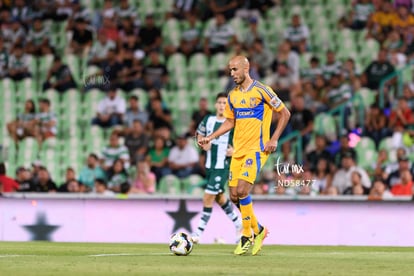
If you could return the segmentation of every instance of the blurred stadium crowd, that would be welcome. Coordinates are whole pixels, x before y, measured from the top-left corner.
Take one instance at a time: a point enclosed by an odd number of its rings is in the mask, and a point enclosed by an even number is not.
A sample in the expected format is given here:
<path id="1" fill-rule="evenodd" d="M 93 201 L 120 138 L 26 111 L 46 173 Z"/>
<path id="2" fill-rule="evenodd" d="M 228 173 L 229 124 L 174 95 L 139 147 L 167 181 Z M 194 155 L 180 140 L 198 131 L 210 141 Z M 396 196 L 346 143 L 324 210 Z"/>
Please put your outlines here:
<path id="1" fill-rule="evenodd" d="M 0 0 L 0 102 L 2 116 L 0 141 L 4 162 L 0 166 L 0 192 L 95 192 L 101 194 L 124 193 L 200 193 L 204 174 L 204 155 L 196 148 L 192 138 L 195 128 L 204 116 L 214 111 L 214 100 L 217 93 L 230 90 L 234 85 L 228 76 L 226 65 L 230 55 L 247 55 L 251 63 L 250 73 L 255 78 L 271 86 L 291 110 L 292 117 L 279 146 L 280 150 L 268 163 L 254 188 L 254 194 L 348 195 L 369 195 L 373 198 L 412 194 L 414 129 L 412 65 L 414 61 L 414 5 L 412 0 L 301 0 L 294 1 L 256 0 L 119 0 L 64 0 L 50 1 Z M 300 162 L 304 171 L 279 170 Z"/>

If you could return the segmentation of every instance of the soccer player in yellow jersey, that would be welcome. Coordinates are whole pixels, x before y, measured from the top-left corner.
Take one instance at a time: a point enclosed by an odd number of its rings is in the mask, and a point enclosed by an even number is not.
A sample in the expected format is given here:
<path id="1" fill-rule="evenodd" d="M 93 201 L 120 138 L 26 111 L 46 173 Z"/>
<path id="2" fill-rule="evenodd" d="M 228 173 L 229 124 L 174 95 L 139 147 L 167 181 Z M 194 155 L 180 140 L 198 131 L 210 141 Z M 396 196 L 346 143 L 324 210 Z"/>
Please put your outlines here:
<path id="1" fill-rule="evenodd" d="M 198 142 L 201 146 L 206 144 L 234 128 L 233 145 L 234 149 L 231 162 L 229 175 L 230 197 L 233 202 L 239 203 L 243 226 L 242 237 L 233 254 L 241 255 L 246 254 L 253 243 L 252 255 L 256 255 L 261 249 L 264 238 L 267 236 L 268 230 L 265 226 L 260 225 L 254 213 L 250 193 L 255 180 L 270 154 L 276 150 L 279 138 L 290 119 L 290 112 L 269 86 L 252 79 L 249 74 L 249 62 L 245 56 L 236 56 L 229 61 L 229 71 L 237 86 L 229 93 L 224 114 L 226 118 L 221 127 L 211 134 L 205 137 L 199 137 Z M 279 116 L 277 128 L 274 133 L 270 136 L 270 127 L 273 112 L 277 112 Z"/>

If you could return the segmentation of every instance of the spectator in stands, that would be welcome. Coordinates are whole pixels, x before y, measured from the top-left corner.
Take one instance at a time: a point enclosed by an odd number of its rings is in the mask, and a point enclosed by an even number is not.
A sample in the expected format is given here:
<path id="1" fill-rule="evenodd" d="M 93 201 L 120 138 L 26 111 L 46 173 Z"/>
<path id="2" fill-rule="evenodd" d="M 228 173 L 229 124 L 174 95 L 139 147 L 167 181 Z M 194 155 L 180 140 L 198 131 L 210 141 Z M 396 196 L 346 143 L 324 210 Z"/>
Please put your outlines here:
<path id="1" fill-rule="evenodd" d="M 380 108 L 378 104 L 372 104 L 370 107 L 369 112 L 367 112 L 365 119 L 365 123 L 364 127 L 365 135 L 372 138 L 375 142 L 378 149 L 378 147 L 382 139 L 383 139 L 389 135 L 389 131 L 387 127 L 388 123 L 387 124 L 388 119 Z"/>
<path id="2" fill-rule="evenodd" d="M 86 57 L 92 45 L 93 39 L 93 33 L 86 21 L 82 17 L 75 19 L 75 24 L 73 29 L 69 30 L 73 32 L 72 38 L 69 45 L 69 53 L 72 53 L 79 56 Z"/>
<path id="3" fill-rule="evenodd" d="M 404 43 L 406 47 L 405 48 L 405 53 L 407 57 L 407 63 L 413 64 L 414 60 L 414 26 L 411 26 L 407 28 L 404 33 Z"/>
<path id="4" fill-rule="evenodd" d="M 99 30 L 98 35 L 98 39 L 93 42 L 92 47 L 89 53 L 88 64 L 90 65 L 94 65 L 99 66 L 106 58 L 110 49 L 116 49 L 116 43 L 112 40 L 108 39 L 104 32 Z"/>
<path id="5" fill-rule="evenodd" d="M 194 14 L 195 14 L 195 9 L 198 1 L 188 0 L 174 0 L 174 3 L 171 11 L 174 16 L 179 19 L 182 19 L 189 15 Z"/>
<path id="6" fill-rule="evenodd" d="M 227 52 L 231 45 L 238 41 L 234 30 L 232 26 L 226 22 L 226 17 L 220 13 L 215 14 L 215 23 L 210 25 L 204 32 L 204 53 L 209 56 L 221 52 Z"/>
<path id="7" fill-rule="evenodd" d="M 140 50 L 136 50 L 133 55 L 132 60 L 128 60 L 124 59 L 123 64 L 125 65 L 122 72 L 119 77 L 120 87 L 123 91 L 129 92 L 134 89 L 139 88 L 145 88 L 145 83 L 143 73 L 144 68 L 142 64 L 142 55 L 141 57 L 142 52 Z"/>
<path id="8" fill-rule="evenodd" d="M 322 71 L 325 79 L 329 81 L 333 75 L 340 74 L 340 73 L 342 70 L 342 63 L 336 59 L 336 56 L 334 51 L 332 50 L 328 50 L 326 53 L 326 64 L 322 66 Z"/>
<path id="9" fill-rule="evenodd" d="M 414 90 L 411 88 L 409 84 L 405 84 L 403 90 L 403 96 L 404 98 L 407 102 L 408 107 L 412 110 L 414 109 Z"/>
<path id="10" fill-rule="evenodd" d="M 291 72 L 295 79 L 299 79 L 300 75 L 299 69 L 300 63 L 299 55 L 295 52 L 296 51 L 291 50 L 291 45 L 287 42 L 285 41 L 280 44 L 277 52 L 276 57 L 272 65 L 273 70 L 276 71 L 279 64 L 283 63 L 287 64 L 288 67 L 290 72 Z"/>
<path id="11" fill-rule="evenodd" d="M 358 70 L 355 63 L 354 59 L 350 58 L 346 59 L 341 69 L 341 74 L 344 82 L 345 82 L 352 86 L 354 91 L 358 90 L 360 86 L 359 79 L 360 72 Z M 358 89 L 355 89 L 355 84 L 357 83 L 358 85 Z"/>
<path id="12" fill-rule="evenodd" d="M 227 18 L 231 19 L 235 14 L 237 10 L 240 6 L 240 1 L 236 0 L 224 0 L 226 1 L 218 0 L 210 0 L 212 1 L 207 1 L 208 3 L 208 7 L 211 12 L 213 15 L 222 14 Z"/>
<path id="13" fill-rule="evenodd" d="M 148 159 L 151 171 L 156 175 L 157 182 L 158 181 L 162 178 L 162 177 L 171 173 L 171 170 L 169 169 L 168 162 L 168 158 L 170 150 L 167 146 L 166 147 L 165 140 L 160 136 L 156 136 L 154 139 L 154 143 L 152 147 L 150 149 L 148 153 L 147 159 Z"/>
<path id="14" fill-rule="evenodd" d="M 391 189 L 391 193 L 395 196 L 409 195 L 410 197 L 413 193 L 413 186 L 412 175 L 410 171 L 406 169 L 400 172 L 401 176 L 401 182 L 399 182 L 393 185 Z"/>
<path id="15" fill-rule="evenodd" d="M 315 150 L 311 151 L 306 157 L 307 161 L 307 163 L 311 171 L 315 171 L 317 163 L 318 163 L 319 159 L 324 159 L 329 160 L 330 163 L 332 159 L 332 158 L 330 153 L 327 150 L 327 140 L 325 136 L 323 135 L 317 135 L 315 138 L 315 146 L 316 146 Z"/>
<path id="16" fill-rule="evenodd" d="M 320 65 L 320 61 L 318 57 L 314 56 L 312 56 L 309 61 L 309 68 L 306 68 L 302 69 L 300 74 L 303 81 L 306 82 L 306 81 L 313 82 L 315 81 L 317 76 L 319 76 L 323 75 L 322 67 Z"/>
<path id="17" fill-rule="evenodd" d="M 106 175 L 104 171 L 102 169 L 99 164 L 99 159 L 97 155 L 93 153 L 92 153 L 88 155 L 86 167 L 85 165 L 80 171 L 78 180 L 86 189 L 88 191 L 92 190 L 94 187 L 94 180 L 97 179 L 101 179 L 105 180 L 106 179 Z"/>
<path id="18" fill-rule="evenodd" d="M 119 26 L 122 20 L 122 19 L 129 18 L 127 19 L 132 19 L 132 23 L 134 21 L 137 14 L 136 8 L 132 5 L 130 4 L 128 0 L 120 0 L 119 2 L 119 6 L 115 8 L 115 13 L 118 20 L 118 24 Z"/>
<path id="19" fill-rule="evenodd" d="M 38 176 L 38 181 L 36 184 L 35 188 L 35 192 L 55 192 L 57 191 L 57 187 L 55 183 L 50 177 L 50 175 L 48 171 L 45 167 L 41 166 L 39 169 Z"/>
<path id="20" fill-rule="evenodd" d="M 28 24 L 30 23 L 32 14 L 31 13 L 30 7 L 25 3 L 27 1 L 23 0 L 15 0 L 12 7 L 11 12 L 11 14 L 12 18 L 17 20 L 21 22 L 27 27 Z"/>
<path id="21" fill-rule="evenodd" d="M 387 179 L 388 175 L 385 171 L 387 166 L 389 165 L 388 155 L 388 151 L 384 149 L 382 149 L 378 151 L 378 155 L 377 159 L 373 162 L 371 169 L 373 170 L 373 178 L 376 179 L 383 180 Z"/>
<path id="22" fill-rule="evenodd" d="M 8 65 L 8 72 L 7 76 L 13 80 L 18 81 L 22 80 L 26 78 L 30 78 L 31 76 L 29 61 L 29 57 L 24 52 L 23 46 L 19 44 L 17 44 L 14 48 L 10 57 L 9 56 Z"/>
<path id="23" fill-rule="evenodd" d="M 132 183 L 130 193 L 149 194 L 153 194 L 156 190 L 156 177 L 154 173 L 150 171 L 150 168 L 148 162 L 144 159 L 142 159 L 138 161 L 136 166 L 137 170 L 135 179 L 132 180 Z"/>
<path id="24" fill-rule="evenodd" d="M 387 179 L 386 180 L 386 184 L 391 188 L 395 185 L 399 183 L 402 183 L 402 173 L 407 170 L 411 172 L 412 176 L 413 174 L 413 167 L 409 159 L 406 155 L 401 155 L 403 156 L 398 157 L 398 168 L 397 168 L 390 172 Z M 386 170 L 387 172 L 387 167 Z"/>
<path id="25" fill-rule="evenodd" d="M 145 128 L 147 124 L 149 119 L 149 115 L 147 111 L 143 110 L 140 109 L 139 102 L 139 97 L 136 95 L 131 95 L 129 98 L 129 106 L 127 110 L 126 110 L 124 122 L 125 124 L 125 129 L 124 131 L 126 134 L 132 131 L 133 124 L 135 120 L 139 120 Z"/>
<path id="26" fill-rule="evenodd" d="M 155 25 L 155 23 L 154 16 L 151 14 L 147 14 L 145 18 L 145 25 L 144 25 L 140 28 L 139 35 L 139 42 L 143 44 L 143 48 L 144 50 L 147 54 L 154 51 L 160 51 L 162 42 L 161 29 Z"/>
<path id="27" fill-rule="evenodd" d="M 92 121 L 92 125 L 98 125 L 104 128 L 112 127 L 118 125 L 122 125 L 124 117 L 126 110 L 126 103 L 125 99 L 117 94 L 117 89 L 113 85 L 107 93 L 106 97 L 99 102 L 97 111 L 97 115 Z"/>
<path id="28" fill-rule="evenodd" d="M 270 71 L 272 63 L 273 56 L 269 49 L 265 48 L 263 41 L 260 39 L 256 39 L 253 44 L 253 45 L 250 49 L 250 62 L 257 66 L 259 74 L 263 77 L 264 76 Z"/>
<path id="29" fill-rule="evenodd" d="M 314 125 L 314 117 L 313 113 L 309 110 L 305 108 L 305 103 L 303 95 L 297 95 L 292 99 L 291 104 L 291 118 L 289 123 L 292 131 L 300 131 L 303 141 L 303 148 L 305 148 L 310 140 Z"/>
<path id="30" fill-rule="evenodd" d="M 59 192 L 75 193 L 79 193 L 84 192 L 83 187 L 75 178 L 67 183 L 66 189 L 64 191 L 60 191 L 59 189 Z"/>
<path id="31" fill-rule="evenodd" d="M 387 76 L 394 72 L 394 67 L 387 59 L 387 50 L 381 49 L 378 54 L 377 60 L 371 62 L 368 66 L 364 71 L 361 81 L 363 86 L 368 88 L 374 90 L 378 89 L 381 81 L 383 79 Z"/>
<path id="32" fill-rule="evenodd" d="M 18 167 L 16 171 L 16 177 L 15 181 L 18 183 L 19 187 L 18 192 L 31 192 L 35 190 L 35 186 L 33 181 L 32 180 L 31 174 L 30 170 L 29 170 L 24 167 Z"/>
<path id="33" fill-rule="evenodd" d="M 330 90 L 329 88 L 326 95 L 326 99 L 325 101 L 330 109 L 332 109 L 344 103 L 345 103 L 352 98 L 352 89 L 350 85 L 341 81 L 342 78 L 340 74 L 335 74 L 331 76 L 330 81 Z M 349 114 L 350 110 L 344 111 L 348 114 Z"/>
<path id="34" fill-rule="evenodd" d="M 36 109 L 34 101 L 28 98 L 25 103 L 24 112 L 17 116 L 16 120 L 12 121 L 7 124 L 7 128 L 10 135 L 16 144 L 20 140 L 21 140 L 28 136 L 35 136 L 36 114 Z"/>
<path id="35" fill-rule="evenodd" d="M 20 45 L 24 45 L 26 38 L 26 32 L 18 19 L 11 19 L 8 24 L 3 25 L 1 36 L 3 37 L 6 48 L 10 50 L 15 48 L 17 45 L 22 46 Z"/>
<path id="36" fill-rule="evenodd" d="M 291 48 L 291 49 L 299 54 L 301 54 L 307 51 L 309 40 L 308 42 L 309 36 L 309 30 L 307 26 L 301 22 L 301 19 L 299 14 L 294 14 L 291 19 L 291 24 L 285 29 L 284 33 L 284 37 L 286 41 L 290 44 Z"/>
<path id="37" fill-rule="evenodd" d="M 169 78 L 168 74 L 168 70 L 165 64 L 161 63 L 159 53 L 155 51 L 151 51 L 149 55 L 150 61 L 144 68 L 143 73 L 145 85 L 145 88 L 149 90 L 153 88 L 159 89 L 165 86 L 168 82 Z"/>
<path id="38" fill-rule="evenodd" d="M 9 53 L 6 48 L 4 44 L 4 40 L 0 35 L 0 80 L 7 76 L 7 71 L 8 65 Z"/>
<path id="39" fill-rule="evenodd" d="M 341 168 L 341 164 L 342 162 L 343 156 L 347 155 L 351 155 L 351 156 L 353 160 L 357 160 L 357 154 L 354 148 L 352 148 L 349 146 L 350 140 L 348 135 L 342 135 L 340 138 L 340 146 L 339 151 L 335 154 L 334 158 L 335 166 L 336 164 L 337 168 Z"/>
<path id="40" fill-rule="evenodd" d="M 161 99 L 157 98 L 151 101 L 151 109 L 148 126 L 150 131 L 155 131 L 161 128 L 166 128 L 171 131 L 173 129 L 172 122 L 171 111 L 167 108 L 163 108 L 162 106 Z"/>
<path id="41" fill-rule="evenodd" d="M 208 107 L 208 101 L 206 97 L 201 97 L 198 104 L 198 109 L 193 111 L 191 118 L 190 128 L 189 132 L 192 134 L 194 134 L 196 130 L 197 127 L 205 116 L 212 114 Z"/>
<path id="42" fill-rule="evenodd" d="M 272 77 L 271 83 L 270 85 L 274 91 L 277 91 L 278 96 L 282 101 L 286 102 L 290 102 L 292 98 L 296 96 L 300 92 L 301 88 L 299 79 L 293 75 L 293 74 L 289 69 L 287 63 L 278 64 L 277 72 Z"/>
<path id="43" fill-rule="evenodd" d="M 115 20 L 114 15 L 109 12 L 103 15 L 102 26 L 101 25 L 98 31 L 99 32 L 103 32 L 107 38 L 114 41 L 118 41 L 119 37 L 120 36 L 118 27 Z"/>
<path id="44" fill-rule="evenodd" d="M 125 146 L 120 144 L 119 139 L 119 135 L 115 132 L 113 132 L 110 137 L 109 144 L 109 145 L 105 147 L 102 151 L 102 155 L 101 166 L 105 171 L 108 171 L 114 164 L 115 160 L 120 159 L 123 161 L 123 164 L 127 169 L 129 166 L 130 159 L 129 155 L 128 150 Z"/>
<path id="45" fill-rule="evenodd" d="M 343 155 L 341 165 L 341 169 L 337 170 L 334 175 L 332 183 L 339 190 L 339 194 L 343 194 L 347 188 L 352 187 L 352 173 L 356 171 L 360 174 L 362 186 L 366 189 L 371 189 L 371 182 L 369 177 L 366 171 L 362 168 L 357 166 L 354 159 L 350 153 Z"/>
<path id="46" fill-rule="evenodd" d="M 107 56 L 99 66 L 99 72 L 95 74 L 104 78 L 104 83 L 97 83 L 87 86 L 88 89 L 94 88 L 98 88 L 106 91 L 112 88 L 118 88 L 120 85 L 119 80 L 124 69 L 124 65 L 118 61 L 117 53 L 117 49 L 108 49 Z"/>
<path id="47" fill-rule="evenodd" d="M 392 197 L 392 193 L 387 189 L 387 187 L 383 181 L 379 180 L 375 180 L 373 184 L 373 186 L 370 191 L 368 199 L 371 200 L 381 200 L 386 198 L 390 198 Z"/>
<path id="48" fill-rule="evenodd" d="M 186 135 L 182 135 L 177 138 L 177 145 L 172 148 L 169 154 L 168 160 L 170 169 L 171 169 L 173 174 L 180 178 L 184 178 L 194 173 L 195 173 L 196 165 L 198 164 L 199 156 L 197 152 L 192 145 L 188 143 Z"/>
<path id="49" fill-rule="evenodd" d="M 69 185 L 74 185 L 70 183 L 72 182 L 70 181 L 74 181 L 73 180 L 77 182 L 76 180 L 76 176 L 75 171 L 72 167 L 69 167 L 66 169 L 65 182 L 61 184 L 58 188 L 58 192 L 69 192 L 68 187 L 69 189 Z"/>
<path id="50" fill-rule="evenodd" d="M 50 29 L 43 25 L 43 22 L 41 18 L 35 18 L 33 24 L 33 28 L 29 30 L 26 47 L 26 53 L 37 56 L 41 56 L 49 54 L 53 52 L 50 41 Z"/>
<path id="51" fill-rule="evenodd" d="M 304 81 L 303 84 L 302 91 L 305 103 L 305 108 L 309 110 L 315 115 L 319 114 L 318 113 L 326 111 L 328 109 L 326 105 L 324 104 L 324 100 L 320 95 L 318 90 L 316 90 L 312 82 L 308 81 Z"/>
<path id="52" fill-rule="evenodd" d="M 57 91 L 62 93 L 68 90 L 73 88 L 77 88 L 77 84 L 74 80 L 72 73 L 69 67 L 65 64 L 64 64 L 59 56 L 55 56 L 52 65 L 47 74 L 46 80 L 43 85 L 43 90 L 51 89 L 55 89 Z"/>
<path id="53" fill-rule="evenodd" d="M 256 17 L 252 17 L 248 19 L 249 25 L 249 26 L 244 35 L 242 40 L 243 46 L 245 49 L 249 49 L 254 46 L 253 45 L 256 40 L 258 40 L 262 41 L 263 47 L 266 48 L 265 37 L 263 33 L 259 30 L 258 25 L 258 20 Z"/>
<path id="54" fill-rule="evenodd" d="M 123 159 L 116 159 L 111 167 L 108 172 L 108 185 L 109 189 L 115 192 L 121 192 L 121 187 L 124 183 L 128 183 L 128 174 L 125 167 Z"/>
<path id="55" fill-rule="evenodd" d="M 109 196 L 114 195 L 114 192 L 108 189 L 107 184 L 105 180 L 100 178 L 96 178 L 94 182 L 94 190 L 96 194 L 105 196 Z"/>
<path id="56" fill-rule="evenodd" d="M 19 184 L 12 178 L 6 175 L 6 166 L 4 162 L 0 163 L 0 193 L 4 192 L 6 193 L 18 191 L 19 187 Z"/>
<path id="57" fill-rule="evenodd" d="M 368 31 L 368 38 L 374 38 L 380 42 L 384 41 L 387 34 L 392 28 L 392 23 L 394 19 L 395 15 L 394 10 L 390 1 L 383 1 L 380 5 L 375 12 L 372 13 L 367 25 Z"/>
<path id="58" fill-rule="evenodd" d="M 56 114 L 51 110 L 51 104 L 49 98 L 43 98 L 39 100 L 39 112 L 36 118 L 38 124 L 35 130 L 35 135 L 40 147 L 45 140 L 56 136 L 58 131 L 57 125 L 58 123 Z"/>
<path id="59" fill-rule="evenodd" d="M 389 32 L 386 39 L 383 44 L 383 47 L 388 51 L 396 50 L 401 53 L 403 50 L 404 45 L 403 42 L 402 38 L 399 33 L 395 30 Z"/>
<path id="60" fill-rule="evenodd" d="M 112 0 L 104 0 L 103 3 L 102 8 L 94 11 L 95 13 L 92 17 L 92 23 L 93 27 L 97 30 L 101 27 L 103 23 L 103 19 L 106 18 L 114 19 L 115 15 L 115 10 L 114 5 Z"/>
<path id="61" fill-rule="evenodd" d="M 143 159 L 147 153 L 149 148 L 149 140 L 150 142 L 149 136 L 145 132 L 144 125 L 140 120 L 136 119 L 133 123 L 131 131 L 125 137 L 125 145 L 128 149 L 131 162 L 134 166 L 138 160 Z"/>
<path id="62" fill-rule="evenodd" d="M 328 188 L 332 186 L 332 179 L 331 166 L 329 165 L 329 161 L 328 159 L 320 158 L 312 175 L 311 179 L 315 180 L 312 184 L 312 188 L 318 191 L 319 194 L 327 194 L 328 190 Z"/>
<path id="63" fill-rule="evenodd" d="M 346 195 L 361 195 L 365 194 L 366 196 L 369 192 L 369 189 L 364 187 L 362 183 L 362 178 L 361 174 L 357 171 L 353 171 L 351 174 L 351 186 L 347 187 L 344 191 L 343 194 Z"/>
<path id="64" fill-rule="evenodd" d="M 181 32 L 180 43 L 177 51 L 185 55 L 188 58 L 195 53 L 200 50 L 200 42 L 202 34 L 202 24 L 198 20 L 197 15 L 193 13 L 188 13 L 185 18 L 186 19 L 183 31 Z M 166 53 L 171 53 L 176 51 L 173 47 L 172 49 L 170 45 Z"/>
<path id="65" fill-rule="evenodd" d="M 414 25 L 414 15 L 410 13 L 406 6 L 399 6 L 397 10 L 397 16 L 394 17 L 392 23 L 393 28 L 400 32 L 404 31 L 404 29 L 409 27 L 410 26 Z"/>
<path id="66" fill-rule="evenodd" d="M 359 0 L 356 2 L 354 2 L 353 9 L 350 14 L 349 21 L 349 27 L 354 30 L 359 31 L 365 28 L 367 24 L 368 20 L 370 16 L 374 11 L 374 7 L 370 0 Z"/>
<path id="67" fill-rule="evenodd" d="M 414 117 L 412 111 L 409 107 L 405 98 L 401 97 L 398 101 L 398 105 L 395 106 L 392 111 L 389 118 L 389 123 L 388 128 L 392 131 L 393 143 L 394 147 L 399 147 L 403 145 L 403 133 L 408 127 L 414 123 Z"/>

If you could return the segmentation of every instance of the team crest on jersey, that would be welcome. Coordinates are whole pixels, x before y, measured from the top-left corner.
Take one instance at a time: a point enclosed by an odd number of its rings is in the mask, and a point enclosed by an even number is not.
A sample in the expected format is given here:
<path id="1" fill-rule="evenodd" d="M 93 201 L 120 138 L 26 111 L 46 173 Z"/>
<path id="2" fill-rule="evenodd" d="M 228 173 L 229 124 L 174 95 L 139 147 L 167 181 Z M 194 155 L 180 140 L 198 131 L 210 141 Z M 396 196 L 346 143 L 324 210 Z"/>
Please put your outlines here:
<path id="1" fill-rule="evenodd" d="M 215 179 L 216 183 L 217 182 L 221 181 L 221 177 L 220 176 L 216 176 Z"/>
<path id="2" fill-rule="evenodd" d="M 257 106 L 256 99 L 255 97 L 251 97 L 250 100 L 250 107 L 253 108 Z"/>
<path id="3" fill-rule="evenodd" d="M 253 161 L 250 157 L 249 159 L 247 159 L 245 163 L 245 167 L 251 167 L 253 163 Z"/>
<path id="4" fill-rule="evenodd" d="M 248 177 L 249 175 L 247 171 L 243 173 L 242 176 Z"/>

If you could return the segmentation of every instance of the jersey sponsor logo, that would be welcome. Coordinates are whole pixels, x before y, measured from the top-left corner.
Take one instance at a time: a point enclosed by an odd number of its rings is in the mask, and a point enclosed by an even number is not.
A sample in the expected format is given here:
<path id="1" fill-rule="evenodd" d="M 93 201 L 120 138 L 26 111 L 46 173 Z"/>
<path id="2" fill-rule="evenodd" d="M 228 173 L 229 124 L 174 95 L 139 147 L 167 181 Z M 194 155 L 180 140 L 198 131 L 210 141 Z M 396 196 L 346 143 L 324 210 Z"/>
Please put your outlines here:
<path id="1" fill-rule="evenodd" d="M 248 177 L 249 175 L 247 171 L 243 173 L 242 172 L 242 176 Z"/>
<path id="2" fill-rule="evenodd" d="M 246 102 L 244 98 L 241 102 L 241 104 L 246 104 Z"/>
<path id="3" fill-rule="evenodd" d="M 254 115 L 254 111 L 237 111 L 237 117 L 249 117 Z"/>
<path id="4" fill-rule="evenodd" d="M 250 158 L 246 160 L 245 165 L 246 168 L 251 167 L 253 163 L 253 160 Z"/>
<path id="5" fill-rule="evenodd" d="M 282 103 L 282 101 L 276 96 L 274 97 L 270 100 L 270 105 L 275 108 L 278 108 Z"/>

